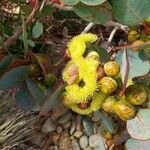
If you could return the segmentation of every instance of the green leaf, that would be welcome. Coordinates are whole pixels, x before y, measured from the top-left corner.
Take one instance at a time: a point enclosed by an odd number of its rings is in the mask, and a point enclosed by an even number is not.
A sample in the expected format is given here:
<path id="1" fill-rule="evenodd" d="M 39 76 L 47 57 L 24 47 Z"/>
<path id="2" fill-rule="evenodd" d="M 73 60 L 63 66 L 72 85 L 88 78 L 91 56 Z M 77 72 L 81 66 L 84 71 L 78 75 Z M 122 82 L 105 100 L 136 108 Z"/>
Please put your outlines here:
<path id="1" fill-rule="evenodd" d="M 103 3 L 102 5 L 94 6 L 90 6 L 80 3 L 76 5 L 73 8 L 75 13 L 84 20 L 85 20 L 89 22 L 97 23 L 98 24 L 102 24 L 107 22 L 111 20 L 112 19 L 112 15 L 110 10 L 111 8 L 109 4 L 110 3 Z"/>
<path id="2" fill-rule="evenodd" d="M 30 92 L 34 98 L 37 103 L 41 106 L 42 106 L 46 99 L 46 97 L 44 93 L 35 82 L 29 79 L 27 79 L 26 82 L 27 82 L 27 86 Z"/>
<path id="3" fill-rule="evenodd" d="M 19 85 L 24 81 L 25 81 L 29 70 L 30 69 L 26 66 L 23 66 L 15 68 L 10 71 L 9 71 L 0 78 L 0 89 L 3 90 L 12 88 Z"/>
<path id="4" fill-rule="evenodd" d="M 146 47 L 148 48 L 144 48 L 144 51 L 149 59 L 150 59 L 150 47 Z"/>
<path id="5" fill-rule="evenodd" d="M 144 61 L 146 61 L 150 60 L 150 56 L 149 58 L 150 54 L 148 57 L 148 54 L 143 50 L 139 52 L 139 58 Z"/>
<path id="6" fill-rule="evenodd" d="M 132 50 L 128 49 L 127 54 L 128 54 L 129 64 L 129 69 L 130 67 L 129 73 L 129 77 L 127 78 L 131 79 L 135 77 L 142 76 L 148 73 L 150 69 L 150 64 L 148 60 L 146 61 L 141 60 L 139 56 L 139 52 L 133 52 Z M 122 61 L 123 53 L 124 52 L 120 51 L 117 53 L 116 60 L 120 65 L 121 67 L 123 62 Z"/>
<path id="7" fill-rule="evenodd" d="M 3 44 L 3 39 L 1 35 L 0 37 L 0 46 L 4 45 Z"/>
<path id="8" fill-rule="evenodd" d="M 47 100 L 42 107 L 40 111 L 40 114 L 46 114 L 54 108 L 59 101 L 60 100 L 60 96 L 64 90 L 66 88 L 64 87 L 66 86 L 62 85 L 47 99 Z"/>
<path id="9" fill-rule="evenodd" d="M 134 139 L 133 140 L 132 138 L 128 140 L 125 145 L 126 149 L 127 150 L 149 150 L 150 148 L 150 140 L 146 140 L 142 141 Z"/>
<path id="10" fill-rule="evenodd" d="M 21 106 L 22 108 L 32 110 L 34 106 L 34 100 L 29 90 L 28 89 L 26 84 L 24 83 L 19 89 L 18 87 L 16 93 L 15 97 L 17 105 Z"/>
<path id="11" fill-rule="evenodd" d="M 39 22 L 36 22 L 32 30 L 32 35 L 35 39 L 40 37 L 43 33 L 43 24 Z"/>
<path id="12" fill-rule="evenodd" d="M 29 40 L 27 41 L 29 46 L 34 47 L 35 47 L 35 43 L 31 40 Z"/>
<path id="13" fill-rule="evenodd" d="M 99 5 L 106 1 L 107 0 L 81 0 L 81 2 L 87 5 L 92 5 L 90 6 L 94 5 L 92 6 L 96 5 Z"/>
<path id="14" fill-rule="evenodd" d="M 130 25 L 128 26 L 133 26 L 137 25 L 142 21 L 150 16 L 149 10 L 150 6 L 149 0 L 143 0 L 145 1 L 138 0 L 134 1 L 136 0 L 110 0 L 112 5 L 112 9 L 114 18 L 119 22 L 123 24 Z"/>
<path id="15" fill-rule="evenodd" d="M 116 129 L 115 129 L 111 119 L 106 113 L 102 112 L 99 113 L 100 117 L 100 121 L 103 126 L 104 128 L 105 126 L 105 130 L 106 129 L 113 134 L 116 133 Z"/>
<path id="16" fill-rule="evenodd" d="M 51 5 L 44 5 L 43 9 L 42 10 L 39 15 L 40 18 L 43 17 L 52 15 L 53 11 L 54 11 L 54 7 Z"/>
<path id="17" fill-rule="evenodd" d="M 67 5 L 75 5 L 81 0 L 62 0 L 63 3 Z"/>
<path id="18" fill-rule="evenodd" d="M 140 109 L 135 118 L 132 119 L 127 121 L 127 128 L 128 132 L 132 138 L 140 140 L 146 140 L 150 139 L 150 109 Z"/>
<path id="19" fill-rule="evenodd" d="M 98 52 L 100 56 L 100 61 L 104 63 L 108 62 L 109 60 L 110 62 L 110 57 L 111 59 L 110 54 L 106 51 L 107 50 L 100 47 Z"/>
<path id="20" fill-rule="evenodd" d="M 27 40 L 28 34 L 26 30 L 26 26 L 24 16 L 22 16 L 22 23 L 23 33 L 23 37 L 24 51 L 26 52 L 28 48 L 28 41 Z"/>
<path id="21" fill-rule="evenodd" d="M 14 56 L 10 54 L 11 55 L 6 56 L 1 62 L 0 60 L 0 75 L 5 71 L 12 61 L 14 57 Z"/>
<path id="22" fill-rule="evenodd" d="M 111 60 L 109 59 L 111 58 L 109 53 L 108 53 L 106 49 L 103 48 L 98 46 L 97 44 L 91 44 L 91 46 L 90 44 L 88 48 L 87 46 L 87 49 L 88 53 L 94 50 L 95 51 L 99 54 L 100 60 L 102 63 L 105 63 Z"/>
<path id="23" fill-rule="evenodd" d="M 79 1 L 87 5 L 92 5 L 90 6 L 99 5 L 106 1 L 107 0 L 93 0 L 95 1 L 91 0 L 62 0 L 64 4 L 69 5 L 75 5 L 79 3 Z"/>

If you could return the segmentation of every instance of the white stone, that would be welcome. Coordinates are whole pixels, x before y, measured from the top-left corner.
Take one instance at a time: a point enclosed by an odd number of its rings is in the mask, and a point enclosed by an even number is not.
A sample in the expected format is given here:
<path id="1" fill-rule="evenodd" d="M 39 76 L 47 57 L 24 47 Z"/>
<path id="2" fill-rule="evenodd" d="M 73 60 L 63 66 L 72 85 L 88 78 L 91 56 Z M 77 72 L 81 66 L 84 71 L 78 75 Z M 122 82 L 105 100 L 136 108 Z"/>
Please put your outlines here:
<path id="1" fill-rule="evenodd" d="M 56 127 L 56 125 L 52 120 L 51 118 L 48 118 L 45 122 L 42 128 L 42 132 L 47 134 L 48 133 L 53 132 L 51 131 L 55 131 Z"/>
<path id="2" fill-rule="evenodd" d="M 84 135 L 79 139 L 80 148 L 81 147 L 83 149 L 87 147 L 88 145 L 88 137 Z"/>
<path id="3" fill-rule="evenodd" d="M 72 142 L 72 149 L 75 150 L 81 150 L 81 148 L 80 147 L 77 139 L 73 139 Z"/>
<path id="4" fill-rule="evenodd" d="M 100 135 L 96 134 L 92 135 L 89 137 L 89 145 L 94 148 L 97 147 L 99 147 L 101 144 L 101 140 L 102 140 Z"/>

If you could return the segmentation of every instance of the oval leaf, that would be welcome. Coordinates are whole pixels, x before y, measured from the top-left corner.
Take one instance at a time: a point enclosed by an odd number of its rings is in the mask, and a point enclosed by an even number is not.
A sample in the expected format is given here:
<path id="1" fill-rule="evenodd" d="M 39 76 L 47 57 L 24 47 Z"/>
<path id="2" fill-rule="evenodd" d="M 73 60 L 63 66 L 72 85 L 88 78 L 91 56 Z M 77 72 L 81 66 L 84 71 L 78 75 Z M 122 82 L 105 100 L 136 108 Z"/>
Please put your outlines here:
<path id="1" fill-rule="evenodd" d="M 111 20 L 112 18 L 112 16 L 110 10 L 111 9 L 109 5 L 107 4 L 109 3 L 105 3 L 101 5 L 95 6 L 90 6 L 80 3 L 76 5 L 73 8 L 75 13 L 80 17 L 85 20 L 89 22 L 100 24 L 105 23 Z"/>
<path id="2" fill-rule="evenodd" d="M 102 4 L 102 3 L 106 1 L 107 0 L 81 0 L 81 2 L 87 5 L 92 5 L 90 6 L 94 5 L 92 6 L 97 5 Z"/>
<path id="3" fill-rule="evenodd" d="M 32 34 L 35 39 L 39 37 L 43 34 L 43 24 L 38 22 L 36 22 L 32 30 Z"/>
<path id="4" fill-rule="evenodd" d="M 150 64 L 148 60 L 146 61 L 141 60 L 141 58 L 139 56 L 139 52 L 133 52 L 132 50 L 128 49 L 127 54 L 128 54 L 129 66 L 129 74 L 128 78 L 131 79 L 135 77 L 142 76 L 148 73 L 150 69 Z M 120 51 L 120 52 L 117 53 L 116 60 L 120 65 L 121 67 L 123 63 L 125 56 L 124 58 L 124 53 Z M 122 68 L 121 73 L 124 74 L 124 68 Z"/>
<path id="5" fill-rule="evenodd" d="M 127 129 L 129 133 L 132 138 L 142 140 L 146 140 L 150 139 L 150 109 L 143 109 L 139 110 L 139 111 L 135 118 L 132 119 L 127 121 Z"/>
<path id="6" fill-rule="evenodd" d="M 46 97 L 44 93 L 35 82 L 29 79 L 27 79 L 26 82 L 27 82 L 27 86 L 30 92 L 34 98 L 40 106 L 45 102 L 46 98 Z"/>
<path id="7" fill-rule="evenodd" d="M 134 1 L 136 0 L 111 0 L 113 13 L 114 18 L 119 22 L 123 24 L 130 25 L 128 26 L 133 26 L 137 25 L 142 21 L 150 16 L 149 10 L 150 6 L 149 0 L 143 0 L 145 1 L 138 0 Z"/>
<path id="8" fill-rule="evenodd" d="M 0 80 L 0 89 L 2 90 L 9 89 L 21 84 L 24 80 L 25 82 L 29 69 L 27 66 L 22 66 L 20 67 L 15 68 L 3 75 L 1 79 Z"/>
<path id="9" fill-rule="evenodd" d="M 46 102 L 44 104 L 41 109 L 40 114 L 46 114 L 53 109 L 55 105 L 59 102 L 61 93 L 64 91 L 65 87 L 64 85 L 60 86 L 50 97 L 51 98 L 48 98 Z"/>
<path id="10" fill-rule="evenodd" d="M 64 4 L 69 5 L 75 5 L 81 0 L 62 0 Z"/>
<path id="11" fill-rule="evenodd" d="M 0 74 L 1 74 L 6 70 L 4 69 L 8 69 L 7 68 L 10 64 L 12 61 L 14 57 L 14 56 L 10 54 L 11 55 L 6 56 L 1 62 L 0 60 Z"/>
<path id="12" fill-rule="evenodd" d="M 149 150 L 150 148 L 150 140 L 146 140 L 142 141 L 134 139 L 129 139 L 126 143 L 125 145 L 126 149 L 127 150 Z"/>
<path id="13" fill-rule="evenodd" d="M 26 84 L 23 85 L 19 88 L 17 89 L 15 97 L 17 105 L 18 105 L 25 109 L 32 110 L 32 109 L 34 106 L 34 101 L 32 96 L 29 90 L 28 89 Z"/>

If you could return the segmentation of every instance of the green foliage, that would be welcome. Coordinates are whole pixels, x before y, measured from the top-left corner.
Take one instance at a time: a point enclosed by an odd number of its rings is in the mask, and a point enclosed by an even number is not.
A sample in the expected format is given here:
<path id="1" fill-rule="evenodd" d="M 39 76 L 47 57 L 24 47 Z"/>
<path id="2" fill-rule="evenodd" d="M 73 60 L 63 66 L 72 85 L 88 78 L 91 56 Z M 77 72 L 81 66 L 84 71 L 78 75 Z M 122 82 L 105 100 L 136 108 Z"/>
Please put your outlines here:
<path id="1" fill-rule="evenodd" d="M 61 97 L 62 92 L 64 92 L 64 90 L 65 86 L 63 85 L 59 87 L 58 88 L 46 101 L 42 107 L 40 111 L 41 114 L 45 114 L 52 110 L 57 104 L 60 100 L 60 95 Z"/>
<path id="2" fill-rule="evenodd" d="M 32 30 L 32 34 L 35 39 L 40 37 L 43 33 L 43 27 L 42 23 L 38 22 L 36 22 Z"/>
<path id="3" fill-rule="evenodd" d="M 111 20 L 112 18 L 111 13 L 109 9 L 110 9 L 110 5 L 107 3 L 105 3 L 101 5 L 94 6 L 90 6 L 80 3 L 79 4 L 74 6 L 73 8 L 75 13 L 83 19 L 89 22 L 97 23 L 98 24 L 102 24 L 107 22 Z"/>
<path id="4" fill-rule="evenodd" d="M 75 5 L 81 0 L 63 0 L 64 4 L 71 5 Z"/>
<path id="5" fill-rule="evenodd" d="M 13 59 L 13 55 L 9 54 L 11 55 L 6 56 L 1 62 L 0 60 L 0 75 L 5 71 L 12 61 Z"/>
<path id="6" fill-rule="evenodd" d="M 80 0 L 81 2 L 87 5 L 99 5 L 106 1 L 107 0 L 93 0 L 95 1 L 91 0 Z"/>
<path id="7" fill-rule="evenodd" d="M 29 68 L 26 66 L 21 66 L 16 68 L 15 68 L 9 71 L 0 78 L 0 89 L 3 90 L 13 88 L 19 85 L 24 81 L 25 81 L 28 74 Z"/>
<path id="8" fill-rule="evenodd" d="M 133 52 L 132 50 L 128 49 L 127 53 L 129 62 L 129 77 L 127 78 L 131 79 L 135 77 L 140 76 L 147 74 L 150 70 L 150 67 L 149 60 L 147 60 L 143 61 L 139 56 L 139 52 Z M 124 76 L 125 67 L 127 67 L 122 63 L 126 61 L 126 59 L 123 52 L 121 51 L 117 53 L 116 60 L 122 67 L 121 70 L 122 76 Z"/>
<path id="9" fill-rule="evenodd" d="M 127 121 L 127 129 L 131 137 L 139 140 L 146 140 L 150 139 L 150 132 L 149 128 L 150 124 L 150 110 L 148 109 L 140 109 L 135 118 L 132 119 Z"/>
<path id="10" fill-rule="evenodd" d="M 126 44 L 125 38 L 122 40 L 120 34 L 111 44 L 107 41 L 109 30 L 103 32 L 97 33 L 97 28 L 101 27 L 98 25 L 104 25 L 110 21 L 114 21 L 127 26 L 131 29 L 135 27 L 138 32 L 139 36 L 143 38 L 144 42 L 149 42 L 150 28 L 147 26 L 142 26 L 146 18 L 150 17 L 149 9 L 150 5 L 149 0 L 140 1 L 142 0 L 61 0 L 62 3 L 52 4 L 44 3 L 31 19 L 30 23 L 26 25 L 26 20 L 33 10 L 33 6 L 26 4 L 25 0 L 13 0 L 13 2 L 21 8 L 19 14 L 11 15 L 7 12 L 0 21 L 0 90 L 6 90 L 13 89 L 13 95 L 15 95 L 16 103 L 23 108 L 34 111 L 39 111 L 41 115 L 45 114 L 52 110 L 60 101 L 65 88 L 64 82 L 62 84 L 61 72 L 66 62 L 65 58 L 61 59 L 66 47 L 67 40 L 76 34 L 80 34 L 88 22 L 98 24 L 96 28 L 92 28 L 92 32 L 98 34 L 98 39 L 96 43 L 91 44 L 87 43 L 87 51 L 89 52 L 94 50 L 99 54 L 101 63 L 100 67 L 113 58 L 121 65 L 121 71 L 117 78 L 120 81 L 117 89 L 113 94 L 119 100 L 122 93 L 123 84 L 125 80 L 126 75 L 128 75 L 128 79 L 133 79 L 134 83 L 139 83 L 145 86 L 148 93 L 147 101 L 141 106 L 136 107 L 137 114 L 135 118 L 127 121 L 126 130 L 124 123 L 119 121 L 115 114 L 107 114 L 102 111 L 97 111 L 100 119 L 96 124 L 100 124 L 101 128 L 100 131 L 107 131 L 113 135 L 120 133 L 120 130 L 128 131 L 132 138 L 127 141 L 127 138 L 124 138 L 125 146 L 127 150 L 136 149 L 140 149 L 148 150 L 149 146 L 150 132 L 149 128 L 150 124 L 150 93 L 150 79 L 148 75 L 150 72 L 150 45 L 143 47 L 140 52 L 135 52 L 131 49 L 127 48 L 127 52 L 120 47 L 120 50 L 109 52 L 100 45 L 100 43 L 105 42 L 107 47 L 112 44 L 115 50 L 115 46 L 120 45 L 120 43 L 115 41 L 122 41 Z M 82 122 L 85 133 L 89 136 L 95 133 L 95 125 L 90 117 L 91 116 L 84 116 Z M 104 140 L 101 136 L 101 146 L 95 149 L 105 150 Z M 7 40 L 13 44 L 5 51 Z M 19 36 L 18 27 L 19 25 L 23 31 Z M 114 121 L 117 121 L 119 128 L 116 128 Z M 31 71 L 29 73 L 29 67 L 33 66 Z M 11 38 L 12 35 L 15 35 L 16 39 Z M 126 65 L 129 61 L 129 66 Z M 42 91 L 40 87 L 44 88 Z M 39 56 L 37 61 L 37 56 Z"/>
<path id="11" fill-rule="evenodd" d="M 116 0 L 118 1 L 114 0 L 110 0 L 110 1 L 112 5 L 112 9 L 114 18 L 119 22 L 123 24 L 125 24 L 131 26 L 135 26 L 142 22 L 144 20 L 149 17 L 149 11 L 150 5 L 149 0 L 144 0 L 141 4 L 141 0 Z"/>
<path id="12" fill-rule="evenodd" d="M 75 5 L 80 2 L 81 2 L 87 5 L 91 5 L 92 6 L 101 4 L 107 0 L 93 0 L 95 1 L 91 0 L 63 0 L 64 4 L 71 5 Z"/>
<path id="13" fill-rule="evenodd" d="M 27 86 L 30 92 L 36 101 L 40 106 L 42 106 L 46 99 L 46 97 L 44 93 L 39 87 L 33 80 L 28 79 L 26 80 Z"/>
<path id="14" fill-rule="evenodd" d="M 21 106 L 23 108 L 28 110 L 32 110 L 34 108 L 35 104 L 34 100 L 29 90 L 28 89 L 26 84 L 25 83 L 21 86 L 19 86 L 21 87 L 17 89 L 15 96 L 16 101 L 17 105 Z"/>

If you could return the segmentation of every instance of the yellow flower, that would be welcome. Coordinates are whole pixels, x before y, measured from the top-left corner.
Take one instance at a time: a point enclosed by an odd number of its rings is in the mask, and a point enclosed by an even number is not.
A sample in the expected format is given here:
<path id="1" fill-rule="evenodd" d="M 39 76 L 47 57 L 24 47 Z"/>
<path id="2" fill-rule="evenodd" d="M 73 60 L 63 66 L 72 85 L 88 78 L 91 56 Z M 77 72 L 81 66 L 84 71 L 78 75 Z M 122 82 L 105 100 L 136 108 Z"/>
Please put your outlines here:
<path id="1" fill-rule="evenodd" d="M 75 63 L 79 69 L 79 78 L 77 83 L 75 82 L 72 84 L 65 87 L 66 91 L 71 99 L 71 101 L 75 102 L 76 103 L 85 102 L 89 97 L 93 96 L 94 92 L 96 91 L 98 87 L 97 82 L 97 74 L 96 70 L 98 66 L 98 62 L 97 64 L 96 62 L 91 60 L 86 60 L 85 58 L 81 58 L 73 61 L 75 61 Z"/>
<path id="2" fill-rule="evenodd" d="M 73 60 L 72 60 L 68 62 L 62 73 L 63 81 L 67 83 L 67 84 L 71 84 L 77 80 L 79 76 L 79 68 L 78 67 Z"/>
<path id="3" fill-rule="evenodd" d="M 81 57 L 84 53 L 86 49 L 86 43 L 92 43 L 96 41 L 97 40 L 97 36 L 93 34 L 89 33 L 87 34 L 82 34 L 74 37 L 68 45 L 68 49 L 67 52 L 72 59 L 75 59 Z"/>
<path id="4" fill-rule="evenodd" d="M 84 109 L 80 108 L 78 105 L 78 103 L 75 103 L 71 102 L 66 92 L 64 98 L 63 102 L 66 106 L 70 108 L 77 113 L 84 115 L 87 115 L 93 112 L 97 111 L 101 108 L 102 104 L 106 98 L 107 96 L 104 94 L 100 92 L 96 93 L 91 99 L 91 103 L 89 107 Z"/>
<path id="5" fill-rule="evenodd" d="M 92 114 L 92 110 L 91 107 L 89 107 L 85 109 L 83 109 L 79 108 L 77 104 L 75 104 L 71 106 L 71 109 L 75 112 L 79 114 L 86 115 L 90 114 L 91 112 Z"/>
<path id="6" fill-rule="evenodd" d="M 93 98 L 91 105 L 92 112 L 93 111 L 97 111 L 101 108 L 104 101 L 107 97 L 108 96 L 102 93 L 103 92 L 98 92 L 98 94 L 97 92 Z"/>

